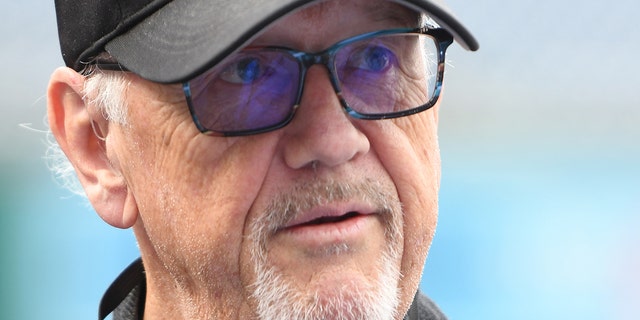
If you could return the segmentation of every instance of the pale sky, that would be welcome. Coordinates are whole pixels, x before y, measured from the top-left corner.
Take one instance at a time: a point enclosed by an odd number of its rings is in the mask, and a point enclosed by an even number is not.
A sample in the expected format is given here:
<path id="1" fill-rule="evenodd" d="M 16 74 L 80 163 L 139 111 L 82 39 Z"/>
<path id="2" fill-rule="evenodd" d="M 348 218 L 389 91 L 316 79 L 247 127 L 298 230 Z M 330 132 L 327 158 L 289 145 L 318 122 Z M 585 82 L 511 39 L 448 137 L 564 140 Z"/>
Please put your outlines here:
<path id="1" fill-rule="evenodd" d="M 423 287 L 453 319 L 640 319 L 640 277 L 636 274 L 640 267 L 640 199 L 640 61 L 640 1 L 550 0 L 449 0 L 448 5 L 480 41 L 480 51 L 473 54 L 453 45 L 448 54 L 444 99 L 440 113 L 440 135 L 443 158 L 441 214 L 437 235 L 426 266 Z M 45 148 L 45 92 L 49 74 L 63 63 L 59 53 L 52 0 L 4 1 L 0 5 L 1 72 L 0 101 L 2 112 L 0 119 L 0 211 L 0 236 L 11 264 L 3 265 L 0 279 L 15 279 L 26 290 L 20 291 L 10 285 L 0 288 L 0 318 L 56 319 L 64 313 L 68 319 L 94 318 L 99 297 L 113 277 L 137 254 L 129 232 L 109 229 L 80 199 L 72 198 L 54 183 L 42 160 Z M 9 290 L 15 301 L 4 299 Z"/>

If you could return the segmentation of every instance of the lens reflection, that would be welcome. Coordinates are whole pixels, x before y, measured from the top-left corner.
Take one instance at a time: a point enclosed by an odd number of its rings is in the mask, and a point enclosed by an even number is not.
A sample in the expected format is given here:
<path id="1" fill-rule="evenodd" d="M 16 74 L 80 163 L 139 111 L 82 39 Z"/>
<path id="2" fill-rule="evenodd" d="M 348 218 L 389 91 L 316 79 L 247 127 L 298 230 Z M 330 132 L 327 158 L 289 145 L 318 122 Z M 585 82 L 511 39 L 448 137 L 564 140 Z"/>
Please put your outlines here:
<path id="1" fill-rule="evenodd" d="M 248 134 L 266 131 L 282 126 L 290 120 L 300 97 L 303 74 L 312 64 L 321 63 L 326 65 L 349 114 L 355 117 L 370 119 L 403 116 L 422 110 L 434 102 L 437 97 L 439 53 L 438 40 L 426 33 L 388 30 L 358 36 L 342 41 L 320 53 L 306 53 L 288 49 L 274 47 L 247 49 L 234 54 L 216 67 L 186 84 L 187 100 L 195 120 L 201 130 L 229 134 Z"/>
<path id="2" fill-rule="evenodd" d="M 433 97 L 437 80 L 437 47 L 433 39 L 425 35 L 405 35 L 388 35 L 353 43 L 341 49 L 336 58 L 335 66 L 344 99 L 349 107 L 361 114 L 374 115 L 380 115 L 404 111 L 426 104 Z M 354 65 L 353 60 L 354 56 L 358 57 L 358 61 L 366 60 L 371 62 Z M 385 68 L 372 68 L 372 64 L 379 67 L 381 60 L 385 61 Z"/>

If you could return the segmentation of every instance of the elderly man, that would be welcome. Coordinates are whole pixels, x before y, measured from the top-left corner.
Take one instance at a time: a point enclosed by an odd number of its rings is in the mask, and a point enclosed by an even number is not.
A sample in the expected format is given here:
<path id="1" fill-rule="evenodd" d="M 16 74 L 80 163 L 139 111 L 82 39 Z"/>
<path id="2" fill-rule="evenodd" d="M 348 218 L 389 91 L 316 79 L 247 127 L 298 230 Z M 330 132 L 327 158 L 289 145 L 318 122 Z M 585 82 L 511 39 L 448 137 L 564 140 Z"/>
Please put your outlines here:
<path id="1" fill-rule="evenodd" d="M 454 40 L 473 51 L 479 47 L 469 32 L 435 0 L 344 0 L 310 1 L 274 0 L 176 0 L 172 1 L 58 0 L 56 5 L 62 53 L 67 66 L 53 72 L 48 91 L 48 113 L 51 130 L 68 159 L 95 211 L 108 223 L 118 228 L 133 228 L 142 255 L 108 289 L 99 308 L 101 319 L 113 311 L 115 319 L 400 319 L 445 319 L 436 306 L 417 289 L 436 224 L 440 161 L 437 139 L 438 108 L 447 48 Z"/>

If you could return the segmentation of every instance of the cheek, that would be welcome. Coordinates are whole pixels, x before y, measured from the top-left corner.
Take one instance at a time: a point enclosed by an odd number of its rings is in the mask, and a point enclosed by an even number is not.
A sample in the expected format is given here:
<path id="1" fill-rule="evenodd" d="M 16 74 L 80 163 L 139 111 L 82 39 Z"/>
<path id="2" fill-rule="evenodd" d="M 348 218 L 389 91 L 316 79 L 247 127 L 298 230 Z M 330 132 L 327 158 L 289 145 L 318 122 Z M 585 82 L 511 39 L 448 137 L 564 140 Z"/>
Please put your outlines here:
<path id="1" fill-rule="evenodd" d="M 435 224 L 435 214 L 437 210 L 437 194 L 439 189 L 441 164 L 439 148 L 437 138 L 437 123 L 434 113 L 430 110 L 419 114 L 388 121 L 380 121 L 378 127 L 366 133 L 371 139 L 372 145 L 379 157 L 384 167 L 392 178 L 405 209 L 405 219 L 417 219 L 413 221 L 405 221 L 405 228 L 411 228 L 413 224 L 407 222 L 416 222 L 416 225 L 424 225 L 425 220 L 429 224 Z"/>
<path id="2" fill-rule="evenodd" d="M 258 192 L 271 161 L 277 137 L 267 134 L 254 137 L 250 139 L 240 138 L 235 139 L 205 136 L 199 133 L 186 113 L 175 112 L 168 116 L 149 120 L 131 128 L 123 135 L 124 145 L 129 145 L 126 174 L 127 181 L 135 196 L 149 249 L 167 270 L 180 283 L 192 283 L 215 284 L 221 290 L 229 289 L 228 284 L 229 275 L 238 271 L 237 263 L 246 215 Z M 162 127 L 156 127 L 152 123 L 159 123 Z"/>
<path id="3" fill-rule="evenodd" d="M 379 121 L 366 132 L 384 167 L 392 178 L 403 206 L 404 253 L 401 268 L 406 280 L 402 282 L 408 295 L 414 294 L 417 288 L 425 259 L 434 234 L 437 221 L 438 197 L 440 178 L 440 157 L 437 139 L 437 123 L 435 110 L 429 110 L 422 113 L 389 121 Z"/>

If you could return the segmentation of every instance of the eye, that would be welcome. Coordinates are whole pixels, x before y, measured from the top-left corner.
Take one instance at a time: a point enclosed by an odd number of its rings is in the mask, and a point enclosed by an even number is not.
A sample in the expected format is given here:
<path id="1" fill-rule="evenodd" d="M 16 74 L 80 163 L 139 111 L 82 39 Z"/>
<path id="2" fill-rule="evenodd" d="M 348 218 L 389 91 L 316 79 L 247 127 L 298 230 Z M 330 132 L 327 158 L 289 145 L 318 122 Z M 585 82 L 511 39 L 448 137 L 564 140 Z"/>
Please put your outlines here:
<path id="1" fill-rule="evenodd" d="M 231 83 L 240 84 L 250 84 L 260 79 L 264 75 L 266 71 L 261 61 L 258 57 L 243 57 L 226 65 L 219 76 L 221 79 Z"/>
<path id="2" fill-rule="evenodd" d="M 395 61 L 395 56 L 393 52 L 385 47 L 377 45 L 375 46 L 368 46 L 360 50 L 356 50 L 352 52 L 348 62 L 349 67 L 375 72 L 382 72 L 389 68 Z"/>

